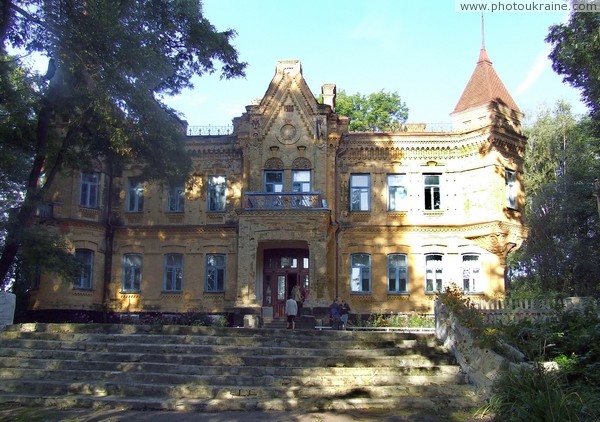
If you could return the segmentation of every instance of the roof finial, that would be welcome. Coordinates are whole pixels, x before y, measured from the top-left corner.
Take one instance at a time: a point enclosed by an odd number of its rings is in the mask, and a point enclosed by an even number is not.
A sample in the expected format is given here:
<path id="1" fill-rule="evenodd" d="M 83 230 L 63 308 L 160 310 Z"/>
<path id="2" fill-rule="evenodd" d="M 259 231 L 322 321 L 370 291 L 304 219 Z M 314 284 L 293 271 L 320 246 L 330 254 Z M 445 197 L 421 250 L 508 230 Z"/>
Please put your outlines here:
<path id="1" fill-rule="evenodd" d="M 485 40 L 484 23 L 484 15 L 482 11 L 481 18 L 481 27 L 482 45 L 482 49 L 485 49 Z"/>

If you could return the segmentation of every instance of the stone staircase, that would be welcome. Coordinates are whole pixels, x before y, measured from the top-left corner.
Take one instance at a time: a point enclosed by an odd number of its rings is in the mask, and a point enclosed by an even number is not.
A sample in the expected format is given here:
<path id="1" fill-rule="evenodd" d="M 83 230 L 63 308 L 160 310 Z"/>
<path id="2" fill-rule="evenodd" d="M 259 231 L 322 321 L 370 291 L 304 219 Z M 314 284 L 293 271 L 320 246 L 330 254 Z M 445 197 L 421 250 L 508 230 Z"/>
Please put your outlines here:
<path id="1" fill-rule="evenodd" d="M 273 330 L 274 329 L 286 329 L 287 327 L 287 319 L 283 318 L 264 317 L 263 320 L 262 324 L 262 328 L 267 329 Z"/>
<path id="2" fill-rule="evenodd" d="M 465 378 L 446 350 L 437 345 L 432 335 L 403 333 L 225 328 L 210 327 L 84 324 L 35 324 L 9 325 L 0 335 L 0 402 L 66 408 L 200 411 L 300 410 L 305 411 L 421 409 L 432 412 L 468 411 L 480 405 L 481 400 L 471 387 L 464 382 Z"/>

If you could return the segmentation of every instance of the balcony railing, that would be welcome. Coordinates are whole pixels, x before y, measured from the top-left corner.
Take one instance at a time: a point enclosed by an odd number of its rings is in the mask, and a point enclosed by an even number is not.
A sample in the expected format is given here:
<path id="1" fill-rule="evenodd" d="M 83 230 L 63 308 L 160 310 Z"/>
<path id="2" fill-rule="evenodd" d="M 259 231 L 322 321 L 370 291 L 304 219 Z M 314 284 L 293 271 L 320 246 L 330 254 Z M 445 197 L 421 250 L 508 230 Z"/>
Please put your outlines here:
<path id="1" fill-rule="evenodd" d="M 229 135 L 233 133 L 233 126 L 214 126 L 208 125 L 206 126 L 188 126 L 186 132 L 187 136 L 210 136 Z"/>
<path id="2" fill-rule="evenodd" d="M 292 209 L 296 210 L 301 209 L 327 209 L 328 205 L 319 192 L 285 193 L 247 192 L 244 196 L 244 209 L 249 210 L 275 210 Z"/>

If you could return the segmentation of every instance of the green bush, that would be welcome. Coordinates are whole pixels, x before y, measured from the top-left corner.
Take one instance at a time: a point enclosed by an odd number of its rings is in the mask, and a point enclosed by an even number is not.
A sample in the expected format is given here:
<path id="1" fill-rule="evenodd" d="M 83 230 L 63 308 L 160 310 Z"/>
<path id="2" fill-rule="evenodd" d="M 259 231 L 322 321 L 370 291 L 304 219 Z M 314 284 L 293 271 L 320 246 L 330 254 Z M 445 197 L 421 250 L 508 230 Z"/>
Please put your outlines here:
<path id="1" fill-rule="evenodd" d="M 582 402 L 580 397 L 574 392 L 564 390 L 564 382 L 559 371 L 548 372 L 539 363 L 531 367 L 522 367 L 519 371 L 511 370 L 504 370 L 494 384 L 492 398 L 488 409 L 498 421 L 514 422 L 556 422 L 579 421 L 582 409 Z"/>
<path id="2" fill-rule="evenodd" d="M 397 313 L 385 314 L 381 313 L 368 315 L 370 316 L 366 319 L 362 318 L 360 314 L 352 317 L 351 322 L 355 327 L 399 327 L 422 328 L 424 327 L 431 328 L 435 327 L 435 320 L 429 315 L 424 315 L 413 312 L 409 314 Z"/>
<path id="3" fill-rule="evenodd" d="M 600 421 L 600 318 L 596 311 L 589 309 L 558 312 L 554 318 L 526 320 L 507 325 L 496 327 L 499 338 L 522 351 L 534 364 L 533 369 L 527 372 L 503 374 L 495 384 L 492 406 L 498 420 L 583 421 Z M 541 370 L 541 362 L 556 362 L 558 369 L 551 371 Z"/>

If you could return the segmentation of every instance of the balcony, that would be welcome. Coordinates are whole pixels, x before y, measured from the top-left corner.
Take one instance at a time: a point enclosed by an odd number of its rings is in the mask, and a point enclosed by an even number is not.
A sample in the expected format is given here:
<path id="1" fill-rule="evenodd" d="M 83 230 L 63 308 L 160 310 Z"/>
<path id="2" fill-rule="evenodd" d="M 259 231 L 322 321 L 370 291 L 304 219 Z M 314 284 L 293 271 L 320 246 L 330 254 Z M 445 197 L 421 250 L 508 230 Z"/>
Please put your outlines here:
<path id="1" fill-rule="evenodd" d="M 258 192 L 248 192 L 244 194 L 243 206 L 245 210 L 281 210 L 290 209 L 294 210 L 311 209 L 323 210 L 328 208 L 326 201 L 322 198 L 320 192 L 287 193 L 281 192 L 276 193 Z"/>

